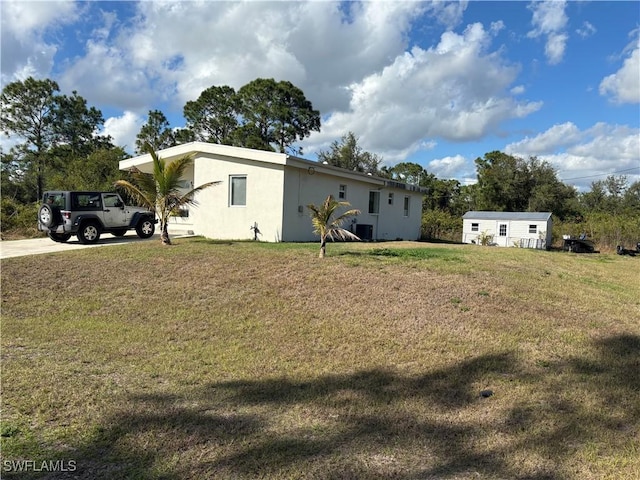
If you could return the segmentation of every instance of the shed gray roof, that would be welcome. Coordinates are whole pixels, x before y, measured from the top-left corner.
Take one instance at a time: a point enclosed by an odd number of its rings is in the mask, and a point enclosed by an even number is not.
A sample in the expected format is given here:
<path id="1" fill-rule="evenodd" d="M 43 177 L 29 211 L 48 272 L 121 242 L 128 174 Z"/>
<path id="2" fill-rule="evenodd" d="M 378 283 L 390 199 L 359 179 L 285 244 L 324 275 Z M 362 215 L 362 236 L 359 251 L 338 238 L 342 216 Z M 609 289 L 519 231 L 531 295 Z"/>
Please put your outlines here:
<path id="1" fill-rule="evenodd" d="M 538 221 L 546 221 L 551 217 L 552 213 L 550 212 L 508 212 L 486 211 L 469 211 L 463 215 L 463 219 L 484 220 L 515 220 Z"/>

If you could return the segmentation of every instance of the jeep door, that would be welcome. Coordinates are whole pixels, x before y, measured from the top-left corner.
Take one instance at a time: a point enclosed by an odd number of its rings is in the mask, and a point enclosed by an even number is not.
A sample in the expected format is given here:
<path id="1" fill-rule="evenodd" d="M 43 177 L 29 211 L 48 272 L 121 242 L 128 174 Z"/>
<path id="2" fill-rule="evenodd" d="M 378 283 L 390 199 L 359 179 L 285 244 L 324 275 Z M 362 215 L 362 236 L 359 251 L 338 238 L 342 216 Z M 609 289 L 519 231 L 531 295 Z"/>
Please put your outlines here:
<path id="1" fill-rule="evenodd" d="M 105 228 L 111 229 L 128 227 L 128 220 L 124 204 L 118 194 L 103 193 L 103 215 Z"/>

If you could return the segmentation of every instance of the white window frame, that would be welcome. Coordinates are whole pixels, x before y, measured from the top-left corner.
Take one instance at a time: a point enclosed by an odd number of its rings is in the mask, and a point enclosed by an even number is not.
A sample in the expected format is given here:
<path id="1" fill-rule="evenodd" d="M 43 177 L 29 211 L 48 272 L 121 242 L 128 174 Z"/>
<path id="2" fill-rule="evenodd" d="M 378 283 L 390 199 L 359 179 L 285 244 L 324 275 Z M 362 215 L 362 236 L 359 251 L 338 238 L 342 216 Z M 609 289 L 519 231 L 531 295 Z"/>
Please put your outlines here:
<path id="1" fill-rule="evenodd" d="M 507 236 L 508 228 L 507 224 L 505 223 L 501 223 L 498 227 L 498 236 L 501 237 L 505 237 Z M 504 234 L 503 232 L 504 229 Z"/>
<path id="2" fill-rule="evenodd" d="M 339 185 L 338 198 L 340 200 L 346 200 L 347 196 L 347 185 L 345 184 L 341 184 Z"/>
<path id="3" fill-rule="evenodd" d="M 471 223 L 471 231 L 474 232 L 479 232 L 479 223 Z"/>
<path id="4" fill-rule="evenodd" d="M 531 234 L 537 234 L 538 232 L 537 225 L 535 224 L 529 224 L 528 232 Z"/>
<path id="5" fill-rule="evenodd" d="M 388 195 L 388 205 L 393 205 L 394 201 L 394 193 L 392 192 L 391 191 Z"/>
<path id="6" fill-rule="evenodd" d="M 229 175 L 229 207 L 246 207 L 246 199 L 247 193 L 246 189 L 247 183 L 247 175 Z M 244 179 L 245 184 L 245 188 L 244 203 L 234 203 L 234 197 L 233 193 L 234 185 L 234 179 Z"/>
<path id="7" fill-rule="evenodd" d="M 410 196 L 404 196 L 403 205 L 403 215 L 405 218 L 410 216 Z"/>

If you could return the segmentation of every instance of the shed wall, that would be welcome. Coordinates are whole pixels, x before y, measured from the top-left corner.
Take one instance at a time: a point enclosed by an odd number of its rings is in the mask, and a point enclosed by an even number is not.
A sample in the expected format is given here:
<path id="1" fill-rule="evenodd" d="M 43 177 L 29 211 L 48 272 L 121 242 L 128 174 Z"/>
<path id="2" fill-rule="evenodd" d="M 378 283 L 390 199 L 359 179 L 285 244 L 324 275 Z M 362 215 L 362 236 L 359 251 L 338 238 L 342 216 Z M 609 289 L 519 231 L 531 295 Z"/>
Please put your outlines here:
<path id="1" fill-rule="evenodd" d="M 462 243 L 473 243 L 472 240 L 479 244 L 479 236 L 484 232 L 493 236 L 493 242 L 499 246 L 531 246 L 535 245 L 535 240 L 544 240 L 544 248 L 551 246 L 552 236 L 552 223 L 550 218 L 548 221 L 538 220 L 497 220 L 475 219 L 472 218 L 463 220 L 463 228 Z M 506 225 L 506 236 L 500 236 L 500 225 Z M 477 231 L 472 230 L 472 224 L 478 224 Z M 529 231 L 532 225 L 535 225 L 535 234 Z"/>

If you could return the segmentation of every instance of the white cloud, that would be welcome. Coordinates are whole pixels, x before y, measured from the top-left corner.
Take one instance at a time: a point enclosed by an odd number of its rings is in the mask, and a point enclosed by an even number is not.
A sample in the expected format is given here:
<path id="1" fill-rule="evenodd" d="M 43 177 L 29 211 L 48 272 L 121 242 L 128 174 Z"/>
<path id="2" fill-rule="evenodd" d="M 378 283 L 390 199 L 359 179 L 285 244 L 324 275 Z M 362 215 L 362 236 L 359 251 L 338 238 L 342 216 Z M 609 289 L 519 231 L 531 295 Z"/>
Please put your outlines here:
<path id="1" fill-rule="evenodd" d="M 428 172 L 433 173 L 439 178 L 456 178 L 468 173 L 469 167 L 467 160 L 462 155 L 455 155 L 433 160 L 428 163 L 427 170 Z"/>
<path id="2" fill-rule="evenodd" d="M 348 86 L 374 71 L 378 71 L 406 49 L 412 24 L 420 15 L 427 15 L 450 27 L 460 22 L 467 2 L 225 2 L 140 2 L 136 4 L 137 18 L 125 26 L 119 24 L 112 14 L 101 12 L 105 24 L 93 30 L 93 36 L 87 41 L 84 55 L 72 61 L 62 81 L 66 85 L 73 85 L 91 101 L 110 96 L 114 106 L 137 109 L 139 104 L 148 104 L 151 91 L 178 109 L 212 85 L 230 85 L 236 89 L 258 77 L 289 80 L 301 88 L 316 107 L 323 111 L 347 108 L 349 101 Z M 129 84 L 122 72 L 134 77 Z M 111 35 L 116 24 L 119 29 L 116 35 Z"/>
<path id="3" fill-rule="evenodd" d="M 564 34 L 557 34 L 553 33 L 548 36 L 546 45 L 545 46 L 545 53 L 547 57 L 550 64 L 558 64 L 562 60 L 566 46 L 566 43 L 568 39 L 568 35 Z"/>
<path id="4" fill-rule="evenodd" d="M 511 154 L 517 152 L 521 155 L 525 156 L 546 154 L 575 143 L 581 139 L 581 133 L 575 124 L 571 122 L 567 122 L 563 124 L 555 125 L 546 131 L 532 138 L 527 137 L 520 141 L 507 145 L 505 152 Z"/>
<path id="5" fill-rule="evenodd" d="M 640 129 L 636 128 L 598 123 L 585 130 L 581 130 L 571 122 L 554 126 L 539 135 L 505 146 L 506 153 L 524 158 L 535 156 L 552 164 L 559 172 L 559 179 L 570 179 L 569 183 L 575 184 L 583 188 L 599 178 L 591 177 L 598 175 L 604 176 L 617 172 L 640 167 Z M 640 178 L 638 170 L 630 170 L 629 179 Z"/>
<path id="6" fill-rule="evenodd" d="M 582 27 L 577 29 L 576 28 L 576 32 L 580 37 L 585 38 L 589 37 L 596 33 L 597 30 L 590 22 L 586 21 L 584 21 Z"/>
<path id="7" fill-rule="evenodd" d="M 127 152 L 132 153 L 135 151 L 135 145 L 136 137 L 146 119 L 130 111 L 125 111 L 122 116 L 116 117 L 111 117 L 106 119 L 100 135 L 110 135 L 113 139 L 113 143 L 123 147 Z"/>
<path id="8" fill-rule="evenodd" d="M 157 93 L 153 89 L 153 85 L 146 71 L 142 69 L 133 68 L 126 62 L 126 53 L 116 46 L 112 46 L 105 42 L 89 40 L 86 46 L 86 54 L 67 69 L 60 78 L 60 85 L 63 91 L 75 89 L 82 92 L 82 96 L 88 99 L 90 103 L 105 104 L 130 110 L 141 111 L 147 109 L 147 105 L 151 104 Z"/>
<path id="9" fill-rule="evenodd" d="M 542 36 L 546 36 L 545 54 L 549 63 L 553 65 L 562 61 L 568 37 L 564 32 L 569 18 L 565 15 L 566 1 L 562 0 L 550 0 L 548 1 L 536 1 L 531 3 L 528 8 L 533 12 L 532 23 L 534 29 L 527 33 L 529 38 L 536 38 Z"/>
<path id="10" fill-rule="evenodd" d="M 462 20 L 464 12 L 468 4 L 467 0 L 449 2 L 438 0 L 433 0 L 429 2 L 425 2 L 425 7 L 438 21 L 449 29 L 452 29 L 460 24 Z"/>
<path id="11" fill-rule="evenodd" d="M 392 161 L 402 160 L 408 153 L 413 153 L 422 148 L 421 143 L 426 138 L 439 138 L 455 142 L 479 139 L 507 119 L 525 116 L 539 109 L 540 103 L 516 102 L 507 91 L 519 72 L 518 67 L 506 64 L 498 53 L 487 52 L 490 45 L 490 37 L 481 24 L 468 25 L 462 35 L 445 31 L 438 44 L 426 50 L 417 47 L 396 57 L 394 61 L 380 72 L 369 75 L 349 87 L 351 98 L 349 110 L 335 113 L 324 121 L 322 133 L 312 135 L 307 144 L 307 151 L 326 147 L 330 140 L 349 130 L 354 131 L 360 138 L 363 148 L 377 153 Z"/>
<path id="12" fill-rule="evenodd" d="M 18 80 L 23 80 L 30 76 L 40 78 L 48 76 L 53 65 L 53 59 L 58 49 L 58 44 L 45 42 L 45 33 L 56 30 L 64 25 L 72 23 L 78 19 L 79 11 L 74 2 L 44 2 L 4 1 L 0 3 L 2 59 L 2 75 L 1 80 L 3 85 Z"/>
<path id="13" fill-rule="evenodd" d="M 630 52 L 624 62 L 622 67 L 615 73 L 604 78 L 600 84 L 599 91 L 601 95 L 610 96 L 613 101 L 617 103 L 640 103 L 640 35 L 639 38 L 627 46 L 626 51 Z M 630 34 L 633 35 L 638 35 L 638 29 Z"/>

